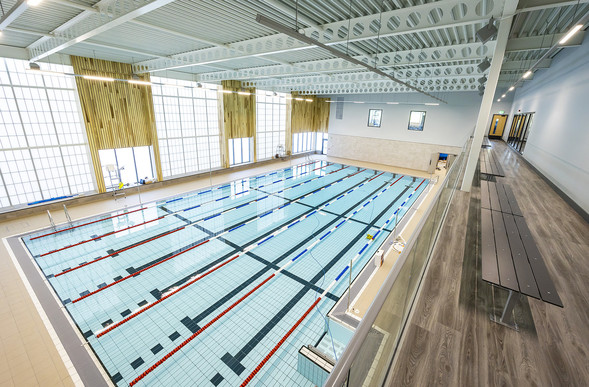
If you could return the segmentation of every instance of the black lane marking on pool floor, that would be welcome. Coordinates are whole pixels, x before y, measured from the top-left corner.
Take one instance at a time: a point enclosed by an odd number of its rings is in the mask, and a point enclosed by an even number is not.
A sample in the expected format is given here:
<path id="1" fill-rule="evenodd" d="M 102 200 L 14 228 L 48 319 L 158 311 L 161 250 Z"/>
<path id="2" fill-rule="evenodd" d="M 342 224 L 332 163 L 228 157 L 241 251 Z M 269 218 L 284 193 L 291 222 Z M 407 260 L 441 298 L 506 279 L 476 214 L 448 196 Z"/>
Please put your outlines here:
<path id="1" fill-rule="evenodd" d="M 187 316 L 180 321 L 193 333 L 197 332 L 201 327 L 197 324 L 207 317 L 258 279 L 273 268 L 270 266 L 266 266 L 253 275 L 248 279 L 228 293 L 212 305 L 205 309 L 200 314 L 193 318 Z M 314 239 L 323 232 L 342 219 L 337 217 L 313 233 L 273 261 L 272 264 L 276 265 L 293 254 L 299 249 Z M 354 208 L 362 202 L 373 195 L 391 181 L 389 180 L 364 197 L 349 208 Z M 406 190 L 397 197 L 394 202 L 388 205 L 385 211 L 391 207 Z M 362 232 L 357 236 L 356 240 L 364 236 Z M 304 287 L 305 293 L 312 288 Z M 365 230 L 369 229 L 373 226 L 366 226 Z M 308 282 L 315 283 L 318 279 Z M 323 275 L 323 269 L 320 274 Z M 345 250 L 342 254 L 346 252 Z"/>
<path id="2" fill-rule="evenodd" d="M 292 221 L 292 219 L 290 219 L 244 245 L 240 250 L 235 249 L 201 268 L 162 290 L 154 289 L 150 292 L 156 300 L 157 299 L 161 298 L 161 294 L 165 293 L 175 286 L 180 286 L 194 276 L 204 272 L 221 262 L 222 262 L 252 244 L 256 243 L 284 226 Z M 198 241 L 194 242 L 175 251 L 169 253 L 137 268 L 130 267 L 126 269 L 129 274 L 132 274 L 146 267 L 150 266 L 175 254 L 182 250 L 182 251 L 206 240 L 212 237 L 208 236 Z M 212 232 L 199 225 L 196 224 L 192 225 L 207 233 L 213 234 L 213 236 L 236 227 L 238 224 L 233 225 L 215 233 Z M 367 178 L 354 185 L 345 189 L 335 196 L 338 196 L 366 182 Z M 309 208 L 309 211 L 298 216 L 302 216 L 315 210 Z M 330 198 L 319 205 L 323 205 L 333 199 Z M 251 218 L 239 223 L 244 223 L 251 219 Z M 385 185 L 381 185 L 379 189 L 380 189 Z M 165 212 L 170 210 L 164 209 Z M 363 199 L 364 201 L 369 195 Z M 335 222 L 339 218 L 335 218 Z M 317 288 L 322 292 L 321 288 Z M 257 215 L 252 218 L 258 217 Z M 374 194 L 375 190 L 371 195 Z"/>
<path id="3" fill-rule="evenodd" d="M 294 186 L 304 184 L 308 181 L 312 181 L 320 177 L 323 177 L 327 175 L 319 176 L 314 176 L 309 171 L 297 176 L 292 174 L 286 178 L 275 181 L 271 183 L 263 185 L 260 187 L 268 186 L 272 185 L 280 181 L 284 181 L 296 177 L 301 177 L 307 174 L 310 179 L 283 188 L 283 190 L 288 189 Z M 252 179 L 255 181 L 260 177 L 267 177 L 274 174 L 278 173 L 278 169 L 277 171 L 268 175 L 254 176 L 244 179 L 239 180 L 235 180 L 231 182 L 224 185 L 219 185 L 213 189 L 212 187 L 204 191 L 204 193 L 210 192 L 219 188 L 223 188 L 230 187 L 234 183 L 238 182 L 242 182 L 247 179 Z M 197 197 L 201 194 L 197 192 L 188 196 L 179 198 L 172 200 L 166 201 L 162 206 L 158 206 L 160 209 L 163 205 L 185 199 Z M 183 209 L 184 211 L 198 207 L 223 199 L 228 197 L 220 197 L 222 198 L 213 199 L 209 201 L 203 202 L 199 204 L 194 207 L 188 207 L 187 209 Z M 331 166 L 340 166 L 345 167 L 335 171 L 337 171 L 345 169 L 346 165 L 338 163 L 332 163 L 322 167 L 325 168 Z M 285 172 L 293 169 L 292 167 L 287 169 L 279 170 Z M 256 187 L 250 187 L 249 190 L 250 190 Z M 234 195 L 240 194 L 239 192 Z"/>
<path id="4" fill-rule="evenodd" d="M 168 230 L 143 239 L 122 247 L 116 250 L 110 249 L 106 251 L 111 257 L 115 257 L 120 252 L 134 246 L 138 246 L 143 244 L 150 239 L 158 239 L 166 234 L 170 234 L 179 230 L 187 226 L 180 226 L 175 228 Z M 263 198 L 259 198 L 237 204 L 233 207 L 222 210 L 220 213 L 207 216 L 191 221 L 178 214 L 174 214 L 177 218 L 189 224 L 207 220 L 224 212 L 227 212 L 233 209 L 244 207 L 254 202 L 263 200 L 271 194 L 266 194 L 267 196 Z M 174 212 L 169 210 L 163 205 L 158 207 L 159 208 L 170 214 Z M 46 278 L 52 278 L 58 273 L 46 274 Z M 320 188 L 333 184 L 338 180 L 333 181 L 335 182 L 328 183 Z M 78 264 L 77 266 L 82 266 L 87 263 L 86 261 Z M 71 266 L 62 270 L 62 272 L 71 269 Z M 198 206 L 210 203 L 215 201 L 209 201 Z M 349 174 L 342 177 L 342 179 L 345 178 L 353 174 Z M 276 206 L 270 210 L 273 210 L 281 206 Z M 101 256 L 94 259 L 103 258 Z M 306 181 L 298 184 L 304 184 Z M 300 197 L 307 195 L 305 194 Z"/>
<path id="5" fill-rule="evenodd" d="M 205 241 L 211 238 L 207 237 L 206 238 L 202 238 L 188 245 L 182 247 L 144 264 L 139 267 L 130 267 L 126 269 L 128 274 L 133 274 L 145 268 L 153 265 L 174 255 Z M 243 220 L 217 232 L 215 235 L 219 234 L 236 227 L 240 226 L 253 219 L 257 218 L 259 214 L 256 215 L 244 220 Z M 190 221 L 184 218 L 187 225 L 182 226 L 172 230 L 165 231 L 156 235 L 156 237 L 168 233 L 177 229 L 184 228 L 189 225 L 199 226 L 196 223 L 201 220 Z M 300 197 L 317 192 L 324 187 L 332 184 L 351 175 L 350 174 L 316 189 L 316 190 L 308 192 L 300 196 Z M 135 242 L 129 245 L 122 247 L 116 251 L 124 250 L 131 246 L 140 244 L 145 241 L 155 237 L 151 236 L 140 241 Z M 285 205 L 281 203 L 265 212 L 273 211 Z M 80 297 L 91 292 L 88 289 L 80 293 Z M 159 207 L 166 212 L 171 213 L 174 211 L 169 210 L 163 206 Z M 351 187 L 353 188 L 367 181 L 368 178 Z M 115 282 L 122 278 L 121 275 L 113 278 Z M 233 207 L 234 208 L 240 207 L 240 205 Z M 309 210 L 307 213 L 311 212 L 313 210 Z M 277 228 L 271 232 L 271 233 L 277 230 Z M 339 194 L 341 194 L 347 191 L 344 191 Z M 304 212 L 301 216 L 305 214 Z"/>
<path id="6" fill-rule="evenodd" d="M 226 302 L 232 299 L 233 297 L 271 269 L 271 265 L 267 265 L 236 288 L 219 300 L 192 319 L 187 316 L 180 321 L 190 332 L 194 333 L 200 329 L 198 323 L 212 313 Z M 293 254 L 297 250 L 315 238 L 342 218 L 341 216 L 335 218 L 324 226 L 313 233 L 288 251 L 272 262 L 272 265 L 277 265 L 281 261 Z M 369 194 L 365 196 L 351 207 L 350 205 L 350 209 L 354 208 L 387 185 L 391 181 L 390 178 Z M 320 206 L 332 200 L 336 197 L 362 184 L 369 179 L 367 178 L 353 186 L 347 188 L 339 194 L 334 196 L 323 202 Z M 281 228 L 285 224 L 290 223 L 288 221 L 269 231 L 264 235 L 255 240 L 259 240 Z M 310 286 L 304 286 L 305 292 L 313 288 Z M 194 273 L 184 278 L 188 279 L 194 275 Z M 202 267 L 199 272 L 205 271 Z M 387 207 L 388 210 L 394 202 Z M 360 238 L 364 234 L 359 234 Z M 366 229 L 371 228 L 367 226 Z M 249 242 L 251 244 L 256 242 Z"/>
<path id="7" fill-rule="evenodd" d="M 310 289 L 302 288 L 278 313 L 259 330 L 257 334 L 244 345 L 240 351 L 234 356 L 227 352 L 221 359 L 226 365 L 239 376 L 245 369 L 241 362 L 264 338 L 290 311 L 306 294 Z M 341 258 L 345 254 L 349 251 L 360 238 L 373 227 L 377 220 L 386 213 L 409 188 L 407 187 L 379 214 L 379 216 L 363 229 L 363 232 L 358 234 L 320 271 L 313 277 L 310 282 L 318 282 L 323 276 L 325 271 L 329 271 Z"/>
<path id="8" fill-rule="evenodd" d="M 165 293 L 171 289 L 171 288 L 180 286 L 196 275 L 200 274 L 237 253 L 267 237 L 287 224 L 293 221 L 294 218 L 288 220 L 241 246 L 234 245 L 238 247 L 216 260 L 179 280 L 162 290 L 158 290 L 160 294 Z M 205 233 L 211 233 L 209 237 L 201 239 L 203 241 L 231 229 L 252 219 L 258 217 L 258 215 L 256 215 L 239 223 L 228 227 L 215 233 L 199 225 L 192 225 Z M 308 214 L 317 208 L 332 200 L 332 199 L 366 182 L 369 179 L 367 178 L 333 196 L 321 203 L 319 205 L 300 215 L 298 217 Z M 219 240 L 225 243 L 229 241 L 224 238 L 219 238 Z M 334 219 L 330 224 L 342 217 L 340 216 Z M 368 195 L 359 202 L 360 203 L 370 195 Z M 166 258 L 157 258 L 161 260 Z M 150 265 L 152 262 L 144 265 Z M 388 180 L 386 184 L 391 181 Z M 156 291 L 156 288 L 152 293 Z M 169 253 L 174 254 L 175 252 Z"/>
<path id="9" fill-rule="evenodd" d="M 192 319 L 187 316 L 180 321 L 190 332 L 195 333 L 200 329 L 198 323 L 212 313 L 226 302 L 230 300 L 237 294 L 271 269 L 273 266 L 267 265 L 236 288 Z M 287 258 L 303 246 L 341 219 L 341 217 L 337 217 L 315 232 L 275 260 L 272 263 L 276 265 L 286 258 Z M 373 226 L 370 225 L 365 227 L 362 233 L 358 234 L 350 244 L 333 259 L 330 261 L 328 271 L 347 251 L 355 243 Z M 389 179 L 383 184 L 354 204 L 350 209 L 354 208 L 387 185 L 391 180 Z M 394 201 L 389 204 L 373 222 L 373 223 L 390 209 L 408 189 L 407 188 L 397 196 Z M 324 269 L 314 277 L 312 283 L 318 282 L 324 274 Z M 286 305 L 291 305 L 287 312 L 299 300 L 296 296 Z M 309 286 L 304 286 L 299 293 L 306 294 L 308 290 L 313 289 Z M 268 328 L 262 338 L 269 332 Z M 323 203 L 326 203 L 333 199 L 331 198 Z M 279 227 L 269 233 L 273 232 L 282 226 Z M 345 192 L 352 188 L 347 188 Z M 356 185 L 363 184 L 361 182 Z"/>
<path id="10" fill-rule="evenodd" d="M 299 199 L 300 197 L 292 199 L 286 197 L 278 194 L 284 192 L 282 191 L 270 192 L 260 189 L 256 187 L 251 187 L 250 190 L 255 190 L 265 194 L 277 197 L 286 200 L 290 203 Z M 320 211 L 336 216 L 340 216 L 342 215 L 328 210 L 324 209 Z M 369 223 L 355 219 L 351 218 L 350 220 L 359 224 L 368 225 Z M 313 208 L 317 208 L 309 204 L 300 201 L 296 203 Z M 396 173 L 392 173 L 392 178 L 391 180 L 397 177 Z M 385 228 L 384 231 L 392 232 L 392 229 Z M 415 178 L 412 180 L 415 181 Z"/>

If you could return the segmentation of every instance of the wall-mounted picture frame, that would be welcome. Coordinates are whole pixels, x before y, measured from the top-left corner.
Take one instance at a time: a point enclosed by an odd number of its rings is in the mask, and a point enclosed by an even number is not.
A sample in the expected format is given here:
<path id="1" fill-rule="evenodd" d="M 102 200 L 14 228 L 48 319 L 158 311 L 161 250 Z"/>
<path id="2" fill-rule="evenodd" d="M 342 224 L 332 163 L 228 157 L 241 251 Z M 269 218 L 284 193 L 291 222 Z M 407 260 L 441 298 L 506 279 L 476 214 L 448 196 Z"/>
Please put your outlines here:
<path id="1" fill-rule="evenodd" d="M 382 109 L 369 109 L 368 120 L 368 127 L 381 127 L 382 119 Z"/>
<path id="2" fill-rule="evenodd" d="M 411 110 L 410 113 L 409 121 L 408 126 L 408 130 L 421 131 L 423 131 L 425 121 L 426 113 L 425 111 L 415 111 Z"/>

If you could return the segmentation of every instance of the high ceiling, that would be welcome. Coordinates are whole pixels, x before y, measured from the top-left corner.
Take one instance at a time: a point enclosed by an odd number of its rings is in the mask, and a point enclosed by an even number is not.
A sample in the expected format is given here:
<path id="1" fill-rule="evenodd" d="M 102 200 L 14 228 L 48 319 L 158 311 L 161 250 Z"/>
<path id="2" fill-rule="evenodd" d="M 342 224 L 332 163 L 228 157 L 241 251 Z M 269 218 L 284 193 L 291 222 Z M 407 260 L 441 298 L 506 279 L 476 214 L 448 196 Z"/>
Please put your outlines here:
<path id="1" fill-rule="evenodd" d="M 492 57 L 495 46 L 494 39 L 483 45 L 474 35 L 493 17 L 497 20 L 504 16 L 504 0 L 301 0 L 297 1 L 277 0 L 100 0 L 44 0 L 34 7 L 21 0 L 0 0 L 5 16 L 1 22 L 0 51 L 11 46 L 22 50 L 23 56 L 34 61 L 56 61 L 59 54 L 69 54 L 132 63 L 136 72 L 151 72 L 161 76 L 180 77 L 197 81 L 217 83 L 225 79 L 240 79 L 252 86 L 274 91 L 298 91 L 304 94 L 346 94 L 394 92 L 407 91 L 399 84 L 340 58 L 321 48 L 303 43 L 255 22 L 259 13 L 307 35 L 429 92 L 445 92 L 478 89 L 481 73 L 477 66 L 483 59 Z M 498 86 L 500 92 L 515 82 L 578 20 L 589 11 L 589 0 L 570 1 L 520 0 L 513 23 Z M 580 32 L 564 48 L 581 44 L 584 32 Z M 557 50 L 540 64 L 539 68 L 548 68 Z"/>

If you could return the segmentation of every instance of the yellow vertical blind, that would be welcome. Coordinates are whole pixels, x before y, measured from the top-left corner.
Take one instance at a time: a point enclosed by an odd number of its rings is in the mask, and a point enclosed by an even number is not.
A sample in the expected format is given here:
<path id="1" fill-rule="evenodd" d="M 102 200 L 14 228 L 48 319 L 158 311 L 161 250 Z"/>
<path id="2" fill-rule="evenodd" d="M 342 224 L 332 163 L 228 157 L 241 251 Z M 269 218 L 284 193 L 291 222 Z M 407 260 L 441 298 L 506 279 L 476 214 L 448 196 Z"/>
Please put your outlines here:
<path id="1" fill-rule="evenodd" d="M 222 83 L 222 89 L 226 91 L 233 91 L 233 93 L 223 93 L 223 133 L 225 154 L 223 158 L 225 166 L 229 167 L 228 152 L 228 140 L 231 139 L 253 137 L 253 156 L 253 162 L 257 161 L 256 148 L 256 93 L 255 88 L 242 88 L 241 81 L 231 80 L 224 80 Z"/>
<path id="2" fill-rule="evenodd" d="M 319 98 L 315 96 L 300 96 L 293 93 L 291 101 L 291 133 L 312 132 L 327 132 L 329 120 L 330 105 L 327 101 L 331 100 L 328 98 Z M 310 98 L 311 102 L 308 101 Z"/>
<path id="3" fill-rule="evenodd" d="M 152 146 L 154 155 L 157 176 L 158 180 L 162 180 L 162 175 L 153 104 L 150 86 L 117 81 L 114 82 L 76 77 L 76 81 L 84 118 L 94 169 L 97 180 L 99 192 L 105 192 L 104 180 L 98 150 L 144 146 Z M 133 72 L 130 64 L 121 63 L 82 57 L 71 56 L 71 61 L 75 74 L 121 79 L 133 79 Z M 149 73 L 140 76 L 138 80 L 145 81 L 150 81 Z"/>

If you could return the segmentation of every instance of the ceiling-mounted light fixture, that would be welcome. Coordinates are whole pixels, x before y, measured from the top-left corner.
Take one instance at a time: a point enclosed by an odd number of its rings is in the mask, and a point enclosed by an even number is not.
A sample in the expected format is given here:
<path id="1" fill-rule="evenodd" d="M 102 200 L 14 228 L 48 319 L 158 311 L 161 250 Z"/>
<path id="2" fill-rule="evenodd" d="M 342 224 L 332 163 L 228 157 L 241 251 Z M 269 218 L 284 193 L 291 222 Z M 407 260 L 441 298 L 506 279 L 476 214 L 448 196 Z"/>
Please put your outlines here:
<path id="1" fill-rule="evenodd" d="M 244 91 L 240 91 L 236 94 L 247 96 L 251 95 L 251 93 Z"/>
<path id="2" fill-rule="evenodd" d="M 491 64 L 487 58 L 484 58 L 482 62 L 478 64 L 478 69 L 482 72 L 483 72 L 489 68 Z"/>
<path id="3" fill-rule="evenodd" d="M 516 88 L 513 86 L 512 86 L 508 89 L 508 91 L 512 91 Z"/>
<path id="4" fill-rule="evenodd" d="M 294 99 L 298 101 L 304 101 L 304 99 L 299 97 L 295 97 Z"/>
<path id="5" fill-rule="evenodd" d="M 398 102 L 386 102 L 386 104 L 394 105 L 398 105 L 400 103 Z"/>
<path id="6" fill-rule="evenodd" d="M 29 69 L 32 70 L 39 71 L 41 70 L 40 65 L 34 62 L 30 62 L 29 65 Z"/>
<path id="7" fill-rule="evenodd" d="M 220 89 L 219 88 L 219 92 L 228 94 L 235 93 L 232 90 Z"/>
<path id="8" fill-rule="evenodd" d="M 505 98 L 506 96 L 506 94 L 503 94 L 501 97 L 501 98 Z"/>
<path id="9" fill-rule="evenodd" d="M 529 70 L 523 74 L 522 78 L 526 79 L 527 78 L 532 75 L 532 71 L 530 70 Z"/>
<path id="10" fill-rule="evenodd" d="M 559 42 L 559 44 L 565 44 L 574 34 L 580 30 L 583 26 L 582 24 L 576 24 Z"/>
<path id="11" fill-rule="evenodd" d="M 492 16 L 487 25 L 484 26 L 476 32 L 476 37 L 484 44 L 491 39 L 496 35 L 498 31 L 496 27 L 494 25 L 494 20 Z"/>
<path id="12" fill-rule="evenodd" d="M 487 82 L 487 78 L 488 77 L 484 76 L 478 79 L 479 84 L 480 83 L 483 84 Z"/>
<path id="13" fill-rule="evenodd" d="M 27 0 L 27 5 L 31 7 L 34 7 L 38 5 L 43 1 L 41 0 Z"/>
<path id="14" fill-rule="evenodd" d="M 197 83 L 197 88 L 202 88 L 203 87 L 202 83 L 198 82 Z"/>
<path id="15" fill-rule="evenodd" d="M 500 102 L 501 101 L 500 97 L 498 100 L 497 98 L 497 102 Z"/>
<path id="16" fill-rule="evenodd" d="M 313 99 L 305 99 L 306 102 L 313 102 Z"/>
<path id="17" fill-rule="evenodd" d="M 439 106 L 439 103 L 424 103 L 424 105 L 431 106 Z"/>

